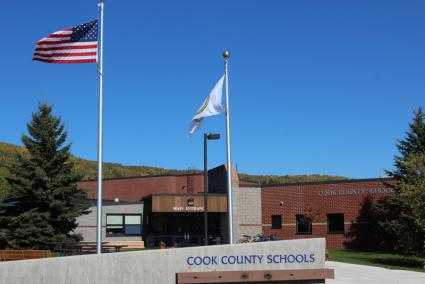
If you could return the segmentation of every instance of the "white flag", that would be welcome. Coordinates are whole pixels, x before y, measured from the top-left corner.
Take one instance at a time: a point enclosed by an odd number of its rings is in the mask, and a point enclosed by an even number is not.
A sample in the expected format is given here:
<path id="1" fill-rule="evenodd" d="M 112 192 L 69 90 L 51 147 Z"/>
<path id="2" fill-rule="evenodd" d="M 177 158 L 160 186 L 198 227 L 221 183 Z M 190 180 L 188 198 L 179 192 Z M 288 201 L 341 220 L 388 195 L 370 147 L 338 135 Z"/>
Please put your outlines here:
<path id="1" fill-rule="evenodd" d="M 190 126 L 189 133 L 190 138 L 194 132 L 199 128 L 204 117 L 216 115 L 224 112 L 224 108 L 221 103 L 222 99 L 222 90 L 224 78 L 224 74 L 216 84 L 202 105 L 199 109 L 196 114 L 192 119 Z"/>

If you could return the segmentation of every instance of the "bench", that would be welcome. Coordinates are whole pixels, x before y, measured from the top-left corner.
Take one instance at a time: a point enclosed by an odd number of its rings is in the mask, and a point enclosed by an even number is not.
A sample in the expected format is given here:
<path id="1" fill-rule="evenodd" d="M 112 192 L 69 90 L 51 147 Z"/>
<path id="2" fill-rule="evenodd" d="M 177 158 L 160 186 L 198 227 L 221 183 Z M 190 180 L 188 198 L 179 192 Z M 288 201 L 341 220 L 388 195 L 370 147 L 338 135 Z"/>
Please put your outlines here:
<path id="1" fill-rule="evenodd" d="M 325 283 L 325 279 L 334 279 L 334 273 L 333 269 L 300 269 L 296 270 L 263 270 L 241 271 L 228 271 L 206 272 L 189 272 L 177 273 L 176 278 L 178 284 L 207 283 L 301 283 L 305 284 L 308 283 Z"/>
<path id="2" fill-rule="evenodd" d="M 52 257 L 52 254 L 50 250 L 0 250 L 0 261 L 19 260 L 32 259 L 47 258 Z"/>

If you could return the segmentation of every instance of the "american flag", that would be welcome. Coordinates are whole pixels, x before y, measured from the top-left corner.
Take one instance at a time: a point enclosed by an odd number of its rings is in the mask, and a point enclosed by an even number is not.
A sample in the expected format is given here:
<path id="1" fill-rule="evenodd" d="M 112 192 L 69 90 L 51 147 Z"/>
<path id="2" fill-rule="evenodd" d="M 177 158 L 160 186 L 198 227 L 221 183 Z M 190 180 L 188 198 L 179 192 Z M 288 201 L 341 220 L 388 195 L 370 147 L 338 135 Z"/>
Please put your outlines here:
<path id="1" fill-rule="evenodd" d="M 97 61 L 97 47 L 98 21 L 96 20 L 91 22 L 76 26 L 71 28 L 63 29 L 48 35 L 42 39 L 36 42 L 36 49 L 32 59 L 49 63 L 88 63 Z"/>

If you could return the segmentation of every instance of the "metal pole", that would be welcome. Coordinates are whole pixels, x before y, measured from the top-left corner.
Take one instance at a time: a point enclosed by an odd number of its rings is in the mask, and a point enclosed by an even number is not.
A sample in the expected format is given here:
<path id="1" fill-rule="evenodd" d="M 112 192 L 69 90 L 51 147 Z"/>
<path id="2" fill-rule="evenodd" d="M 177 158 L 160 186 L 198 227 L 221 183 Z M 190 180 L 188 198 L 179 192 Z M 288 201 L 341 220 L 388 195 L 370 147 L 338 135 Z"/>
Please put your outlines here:
<path id="1" fill-rule="evenodd" d="M 99 63 L 98 67 L 99 77 L 99 108 L 98 131 L 98 189 L 97 212 L 97 254 L 102 254 L 102 156 L 103 116 L 103 20 L 104 4 L 104 0 L 100 0 L 99 7 L 100 11 L 99 34 L 100 32 L 99 55 L 98 59 Z"/>
<path id="2" fill-rule="evenodd" d="M 229 102 L 228 79 L 228 59 L 230 55 L 229 51 L 225 51 L 223 54 L 225 61 L 225 82 L 226 104 L 226 133 L 227 165 L 227 177 L 228 199 L 228 228 L 229 244 L 234 244 L 233 235 L 233 220 L 232 191 L 232 179 L 231 156 L 230 133 L 230 121 Z"/>
<path id="3" fill-rule="evenodd" d="M 205 132 L 204 135 L 204 233 L 205 237 L 204 244 L 206 246 L 208 246 L 208 195 L 207 197 L 208 191 L 208 180 L 207 159 L 207 144 L 208 136 Z"/>

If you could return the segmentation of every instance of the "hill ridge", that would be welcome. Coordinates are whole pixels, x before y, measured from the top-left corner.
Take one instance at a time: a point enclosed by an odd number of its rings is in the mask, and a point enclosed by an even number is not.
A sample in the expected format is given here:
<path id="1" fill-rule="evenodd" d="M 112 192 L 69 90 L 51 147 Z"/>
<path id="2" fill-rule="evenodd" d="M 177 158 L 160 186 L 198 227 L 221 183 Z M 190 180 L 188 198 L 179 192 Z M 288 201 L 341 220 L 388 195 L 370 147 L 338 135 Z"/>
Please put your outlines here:
<path id="1" fill-rule="evenodd" d="M 103 175 L 105 179 L 137 177 L 159 175 L 172 175 L 193 174 L 202 173 L 202 171 L 197 169 L 180 170 L 174 169 L 167 169 L 158 167 L 146 166 L 127 166 L 119 163 L 103 162 Z M 331 181 L 338 180 L 345 180 L 349 178 L 337 176 L 313 174 L 311 175 L 253 175 L 241 173 L 238 173 L 240 180 L 267 185 L 297 182 Z M 8 175 L 7 167 L 16 160 L 16 153 L 26 156 L 29 155 L 25 147 L 15 145 L 10 143 L 0 142 L 0 186 L 1 184 L 1 179 Z M 90 180 L 97 179 L 97 161 L 87 160 L 72 156 L 72 159 L 75 163 L 75 170 L 83 176 L 83 180 Z"/>

